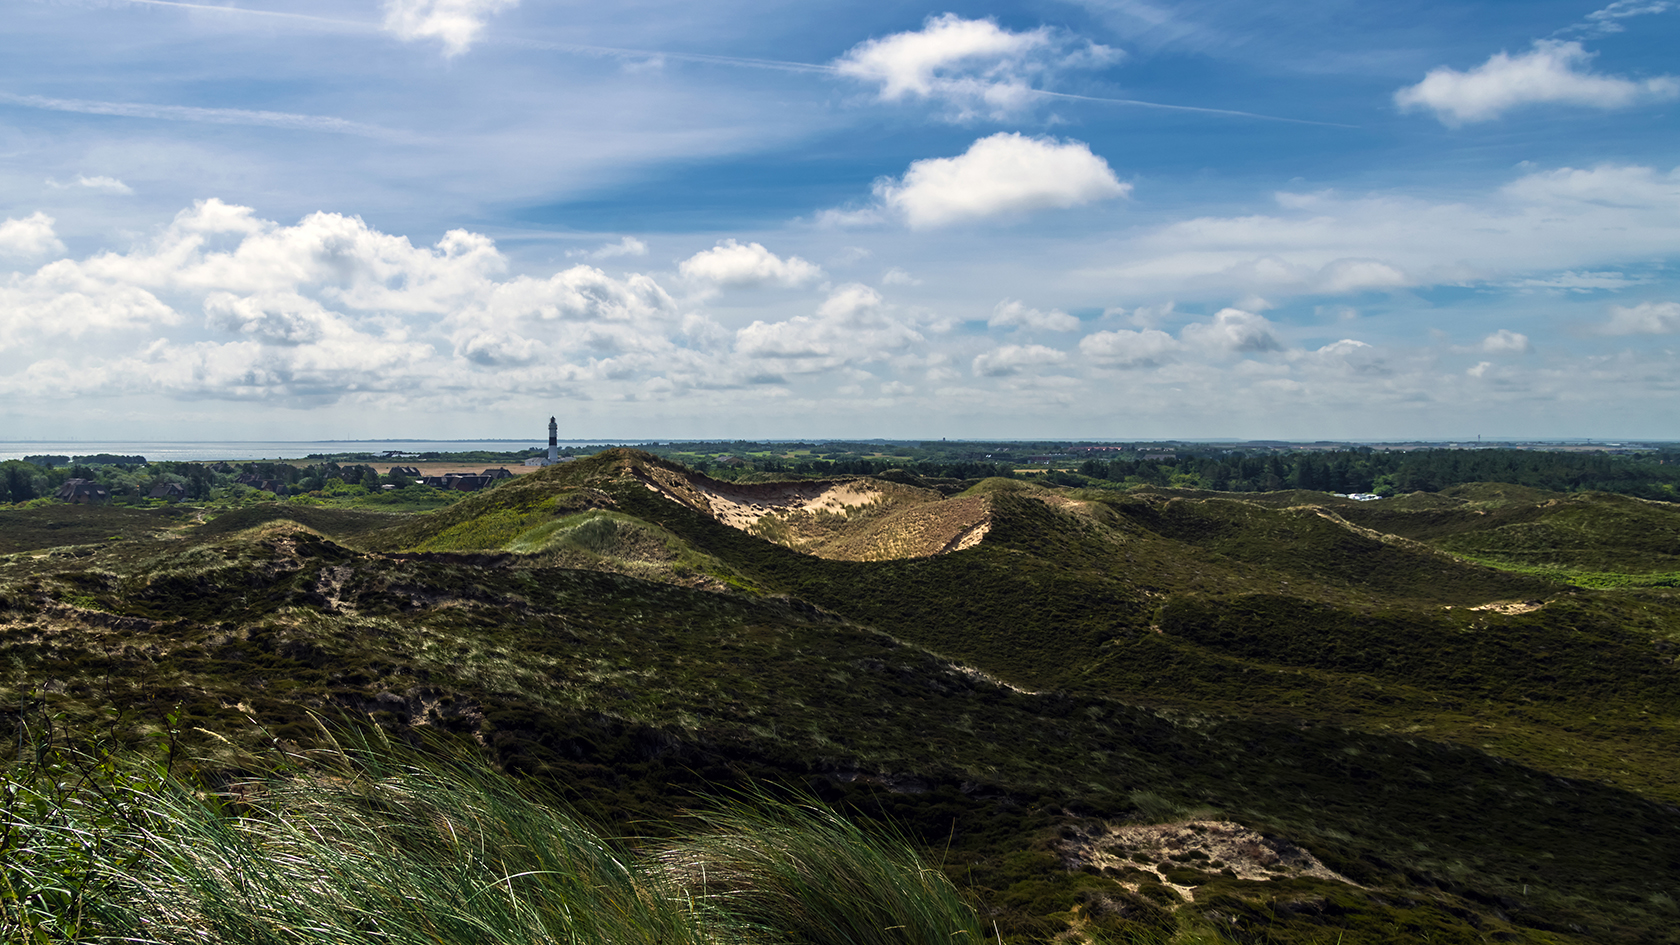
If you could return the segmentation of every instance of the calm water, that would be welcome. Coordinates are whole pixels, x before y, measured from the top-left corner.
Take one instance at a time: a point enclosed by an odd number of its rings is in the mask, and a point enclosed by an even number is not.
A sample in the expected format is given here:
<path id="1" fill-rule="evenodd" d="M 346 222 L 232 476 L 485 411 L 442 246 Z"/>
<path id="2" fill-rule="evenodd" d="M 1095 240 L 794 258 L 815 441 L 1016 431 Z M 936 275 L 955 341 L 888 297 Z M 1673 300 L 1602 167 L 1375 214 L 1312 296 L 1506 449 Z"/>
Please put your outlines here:
<path id="1" fill-rule="evenodd" d="M 421 452 L 508 451 L 547 447 L 546 438 L 538 439 L 460 440 L 216 441 L 188 442 L 142 441 L 0 441 L 0 461 L 23 458 L 28 455 L 92 455 L 102 453 L 145 456 L 149 461 L 253 460 L 300 459 L 311 454 L 396 451 Z M 561 440 L 562 445 L 609 445 L 641 443 L 645 441 L 599 441 Z"/>

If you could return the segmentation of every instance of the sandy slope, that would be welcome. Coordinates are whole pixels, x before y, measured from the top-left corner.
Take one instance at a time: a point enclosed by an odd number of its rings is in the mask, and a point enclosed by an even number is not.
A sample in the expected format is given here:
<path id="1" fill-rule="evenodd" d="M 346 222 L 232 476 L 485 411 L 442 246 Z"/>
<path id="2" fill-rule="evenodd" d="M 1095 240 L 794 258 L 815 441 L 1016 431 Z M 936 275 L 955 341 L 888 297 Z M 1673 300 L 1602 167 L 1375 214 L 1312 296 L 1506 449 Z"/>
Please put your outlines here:
<path id="1" fill-rule="evenodd" d="M 991 504 L 986 496 L 947 498 L 931 490 L 868 478 L 745 484 L 715 481 L 703 476 L 649 466 L 636 473 L 648 487 L 731 526 L 810 554 L 841 560 L 883 560 L 922 557 L 970 548 L 983 539 L 990 526 Z"/>

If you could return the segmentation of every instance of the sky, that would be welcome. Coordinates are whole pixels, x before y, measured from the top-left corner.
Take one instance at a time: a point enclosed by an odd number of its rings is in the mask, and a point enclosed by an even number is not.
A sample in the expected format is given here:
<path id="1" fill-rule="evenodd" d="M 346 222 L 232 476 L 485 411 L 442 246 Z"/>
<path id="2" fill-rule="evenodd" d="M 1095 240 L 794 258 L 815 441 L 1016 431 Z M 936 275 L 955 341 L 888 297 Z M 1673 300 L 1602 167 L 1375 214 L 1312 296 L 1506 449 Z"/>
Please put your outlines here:
<path id="1" fill-rule="evenodd" d="M 1251 439 L 1680 438 L 1680 1 L 1089 0 L 965 3 L 620 0 L 614 4 L 512 0 L 0 0 L 0 439 L 252 439 L 544 437 L 552 413 L 566 438 L 1228 438 Z"/>

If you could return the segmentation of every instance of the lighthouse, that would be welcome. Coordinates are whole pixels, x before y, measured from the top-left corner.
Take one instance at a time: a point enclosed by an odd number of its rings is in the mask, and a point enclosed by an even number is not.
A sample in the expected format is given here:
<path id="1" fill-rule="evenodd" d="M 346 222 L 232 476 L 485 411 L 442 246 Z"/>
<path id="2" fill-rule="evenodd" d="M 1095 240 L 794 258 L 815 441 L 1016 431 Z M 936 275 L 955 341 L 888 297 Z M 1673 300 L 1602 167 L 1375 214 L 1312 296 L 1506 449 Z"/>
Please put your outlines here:
<path id="1" fill-rule="evenodd" d="M 548 447 L 547 460 L 549 464 L 554 464 L 558 462 L 557 429 L 557 422 L 555 417 L 551 416 L 548 427 Z"/>

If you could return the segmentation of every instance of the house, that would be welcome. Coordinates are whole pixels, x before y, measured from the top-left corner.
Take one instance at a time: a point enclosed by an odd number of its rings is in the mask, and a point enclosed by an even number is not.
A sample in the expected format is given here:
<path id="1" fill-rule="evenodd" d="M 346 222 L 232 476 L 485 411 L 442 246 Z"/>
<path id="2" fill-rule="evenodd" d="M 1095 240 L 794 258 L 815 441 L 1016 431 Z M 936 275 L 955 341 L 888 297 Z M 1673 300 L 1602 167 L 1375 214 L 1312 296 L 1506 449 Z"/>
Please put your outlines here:
<path id="1" fill-rule="evenodd" d="M 423 477 L 419 470 L 414 467 L 410 467 L 392 466 L 389 471 L 389 477 L 394 478 L 402 478 L 414 482 L 420 481 Z"/>
<path id="2" fill-rule="evenodd" d="M 187 498 L 187 489 L 183 484 L 175 483 L 159 482 L 150 490 L 147 497 L 155 499 L 161 498 L 171 501 L 178 501 Z"/>
<path id="3" fill-rule="evenodd" d="M 234 479 L 235 483 L 264 491 L 268 491 L 279 497 L 285 497 L 290 494 L 290 490 L 284 481 L 263 479 L 253 473 L 245 473 Z"/>
<path id="4" fill-rule="evenodd" d="M 508 470 L 504 468 L 495 468 L 493 469 L 486 469 L 481 475 L 492 480 L 496 480 L 512 478 L 513 474 Z"/>
<path id="5" fill-rule="evenodd" d="M 106 502 L 111 497 L 107 489 L 90 480 L 76 478 L 68 480 L 58 491 L 56 495 L 58 499 L 76 504 L 93 504 Z"/>
<path id="6" fill-rule="evenodd" d="M 453 473 L 449 473 L 442 476 L 425 476 L 421 484 L 434 488 L 456 491 L 477 491 L 487 487 L 493 483 L 496 477 L 481 475 Z"/>

